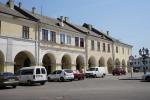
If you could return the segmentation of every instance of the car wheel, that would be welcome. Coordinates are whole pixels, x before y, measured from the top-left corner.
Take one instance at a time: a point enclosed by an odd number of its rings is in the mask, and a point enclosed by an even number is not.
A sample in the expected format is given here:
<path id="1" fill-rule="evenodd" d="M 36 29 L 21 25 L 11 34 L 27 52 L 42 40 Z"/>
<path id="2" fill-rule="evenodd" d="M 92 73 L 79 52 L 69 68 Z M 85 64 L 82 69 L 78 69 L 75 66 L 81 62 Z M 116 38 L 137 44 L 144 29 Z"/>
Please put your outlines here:
<path id="1" fill-rule="evenodd" d="M 48 82 L 51 82 L 52 81 L 50 77 L 48 77 Z"/>
<path id="2" fill-rule="evenodd" d="M 150 77 L 149 76 L 145 78 L 146 81 L 150 81 Z"/>
<path id="3" fill-rule="evenodd" d="M 64 78 L 62 77 L 60 77 L 60 81 L 63 82 L 64 82 Z"/>
<path id="4" fill-rule="evenodd" d="M 44 82 L 39 83 L 42 85 L 43 85 L 46 83 Z"/>
<path id="5" fill-rule="evenodd" d="M 13 85 L 12 88 L 16 88 L 16 85 Z"/>
<path id="6" fill-rule="evenodd" d="M 97 75 L 95 73 L 94 78 L 97 78 Z"/>
<path id="7" fill-rule="evenodd" d="M 32 83 L 29 79 L 27 82 L 27 83 L 29 86 L 33 84 Z"/>

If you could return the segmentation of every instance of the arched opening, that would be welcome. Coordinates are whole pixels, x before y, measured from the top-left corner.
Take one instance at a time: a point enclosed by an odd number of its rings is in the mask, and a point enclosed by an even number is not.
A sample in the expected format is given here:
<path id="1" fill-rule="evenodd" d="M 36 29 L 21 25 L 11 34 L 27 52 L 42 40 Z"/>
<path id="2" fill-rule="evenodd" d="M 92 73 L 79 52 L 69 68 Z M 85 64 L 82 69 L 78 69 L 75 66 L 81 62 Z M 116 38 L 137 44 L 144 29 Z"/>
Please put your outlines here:
<path id="1" fill-rule="evenodd" d="M 48 74 L 49 74 L 55 70 L 56 70 L 56 60 L 54 55 L 49 53 L 47 55 L 46 53 L 43 57 L 43 61 L 42 59 L 43 67 L 44 65 L 46 69 Z"/>
<path id="2" fill-rule="evenodd" d="M 62 69 L 71 69 L 72 65 L 71 61 L 71 57 L 69 55 L 65 55 L 63 56 L 61 61 L 62 65 L 61 64 Z"/>
<path id="3" fill-rule="evenodd" d="M 35 65 L 35 61 L 34 57 L 30 52 L 26 51 L 22 51 L 20 52 L 15 56 L 14 63 L 15 63 L 14 66 L 14 72 L 15 72 L 21 68 L 22 67 L 29 67 Z"/>
<path id="4" fill-rule="evenodd" d="M 96 61 L 94 56 L 91 56 L 88 61 L 88 67 L 95 67 L 96 65 Z"/>
<path id="5" fill-rule="evenodd" d="M 120 62 L 118 58 L 115 60 L 115 63 L 116 67 L 120 67 Z"/>
<path id="6" fill-rule="evenodd" d="M 122 60 L 122 68 L 125 69 L 126 69 L 126 65 L 125 60 Z"/>
<path id="7" fill-rule="evenodd" d="M 112 73 L 113 67 L 113 62 L 112 58 L 109 58 L 107 62 L 108 73 Z"/>
<path id="8" fill-rule="evenodd" d="M 4 56 L 2 52 L 0 50 L 0 72 L 3 72 L 4 70 Z"/>
<path id="9" fill-rule="evenodd" d="M 85 64 L 84 61 L 84 57 L 80 55 L 76 58 L 76 69 L 80 71 L 81 70 L 83 69 Z"/>
<path id="10" fill-rule="evenodd" d="M 101 57 L 99 60 L 99 67 L 105 67 L 105 62 L 104 57 Z"/>

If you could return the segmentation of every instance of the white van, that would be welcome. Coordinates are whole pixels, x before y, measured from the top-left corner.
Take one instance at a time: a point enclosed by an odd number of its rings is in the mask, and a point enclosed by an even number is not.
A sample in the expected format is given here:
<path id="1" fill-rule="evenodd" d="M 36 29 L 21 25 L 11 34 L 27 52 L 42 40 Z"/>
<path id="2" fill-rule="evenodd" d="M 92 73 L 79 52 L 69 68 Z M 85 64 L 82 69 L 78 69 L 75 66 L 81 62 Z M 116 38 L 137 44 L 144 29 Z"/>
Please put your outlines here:
<path id="1" fill-rule="evenodd" d="M 18 72 L 17 70 L 16 76 L 18 77 L 20 83 L 28 83 L 26 84 L 31 85 L 35 83 L 41 83 L 39 84 L 44 85 L 47 81 L 47 72 L 45 68 L 46 67 L 38 66 L 34 66 L 30 67 L 25 67 L 21 68 Z"/>
<path id="2" fill-rule="evenodd" d="M 106 73 L 105 67 L 90 67 L 86 72 L 86 74 L 85 72 L 86 77 L 96 77 L 94 78 L 99 77 L 103 77 L 107 74 Z"/>

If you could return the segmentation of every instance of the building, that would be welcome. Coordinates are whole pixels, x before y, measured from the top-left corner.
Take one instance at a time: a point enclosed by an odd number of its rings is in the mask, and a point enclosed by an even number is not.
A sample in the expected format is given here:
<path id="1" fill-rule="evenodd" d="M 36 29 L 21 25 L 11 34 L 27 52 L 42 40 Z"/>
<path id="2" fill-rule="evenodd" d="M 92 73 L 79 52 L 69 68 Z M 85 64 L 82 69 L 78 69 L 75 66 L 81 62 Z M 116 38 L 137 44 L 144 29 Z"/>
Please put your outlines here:
<path id="1" fill-rule="evenodd" d="M 23 9 L 21 2 L 17 7 L 14 3 L 13 0 L 9 0 L 7 5 L 0 3 L 0 61 L 0 71 L 7 71 L 16 72 L 20 68 L 25 66 L 40 65 L 45 66 L 49 73 L 57 69 L 69 68 L 74 69 L 87 69 L 92 66 L 105 66 L 109 74 L 114 67 L 124 67 L 127 71 L 127 66 L 128 58 L 132 52 L 132 46 L 124 43 L 118 40 L 111 37 L 108 33 L 106 34 L 93 27 L 93 26 L 84 22 L 83 26 L 76 25 L 70 22 L 68 17 L 61 17 L 56 19 L 44 16 L 37 14 L 34 7 L 33 7 L 31 12 Z"/>

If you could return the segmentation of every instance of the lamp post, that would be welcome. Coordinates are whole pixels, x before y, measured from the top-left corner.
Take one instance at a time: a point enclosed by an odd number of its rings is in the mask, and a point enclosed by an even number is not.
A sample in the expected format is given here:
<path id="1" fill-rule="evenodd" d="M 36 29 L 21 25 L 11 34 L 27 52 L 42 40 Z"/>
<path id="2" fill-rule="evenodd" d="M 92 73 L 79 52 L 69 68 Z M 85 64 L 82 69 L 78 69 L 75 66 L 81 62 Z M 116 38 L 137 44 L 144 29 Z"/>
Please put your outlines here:
<path id="1" fill-rule="evenodd" d="M 133 75 L 132 70 L 133 72 L 133 62 L 134 58 L 131 54 L 131 56 L 129 56 L 129 60 L 131 72 L 131 79 Z"/>
<path id="2" fill-rule="evenodd" d="M 139 50 L 139 54 L 142 58 L 142 61 L 144 66 L 143 67 L 143 71 L 145 75 L 146 73 L 146 65 L 145 67 L 146 63 L 146 60 L 149 56 L 149 50 L 148 49 L 143 47 L 143 48 Z"/>

